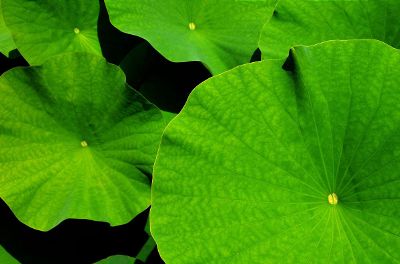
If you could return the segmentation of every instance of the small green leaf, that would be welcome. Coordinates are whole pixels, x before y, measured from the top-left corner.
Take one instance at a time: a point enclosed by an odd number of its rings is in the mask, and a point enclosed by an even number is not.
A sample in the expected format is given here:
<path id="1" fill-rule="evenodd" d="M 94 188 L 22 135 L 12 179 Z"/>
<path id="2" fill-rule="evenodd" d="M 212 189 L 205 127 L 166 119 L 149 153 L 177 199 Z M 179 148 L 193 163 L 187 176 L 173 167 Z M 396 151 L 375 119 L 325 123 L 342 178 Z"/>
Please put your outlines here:
<path id="1" fill-rule="evenodd" d="M 106 0 L 106 5 L 110 15 L 111 22 L 119 29 L 124 32 L 142 37 L 147 40 L 164 56 L 168 59 L 175 62 L 192 61 L 201 61 L 215 74 L 220 73 L 237 65 L 249 62 L 252 54 L 257 47 L 261 27 L 271 16 L 276 0 L 261 1 L 236 1 L 228 0 L 210 1 L 202 0 L 198 1 L 188 0 L 151 0 L 147 1 L 139 0 L 128 0 L 124 1 L 112 0 Z"/>
<path id="2" fill-rule="evenodd" d="M 159 110 L 126 84 L 123 72 L 116 66 L 108 63 L 101 57 L 83 53 L 73 53 L 53 57 L 42 66 L 23 68 L 15 68 L 0 76 L 0 195 L 21 221 L 36 229 L 47 230 L 53 227 L 66 218 L 88 219 L 109 222 L 113 225 L 124 224 L 150 205 L 150 185 L 146 174 L 150 175 L 164 126 L 164 120 Z"/>
<path id="3" fill-rule="evenodd" d="M 259 45 L 265 59 L 277 58 L 285 58 L 290 47 L 298 45 L 309 45 L 318 43 L 329 40 L 352 39 L 378 39 L 396 48 L 400 48 L 400 21 L 399 17 L 400 11 L 400 1 L 396 0 L 336 0 L 332 1 L 320 0 L 280 0 L 272 18 L 264 27 L 262 31 Z"/>
<path id="4" fill-rule="evenodd" d="M 79 1 L 49 0 L 34 1 L 28 0 L 2 0 L 3 13 L 5 22 L 12 34 L 16 45 L 18 49 L 25 59 L 32 65 L 37 65 L 41 64 L 50 57 L 56 55 L 69 52 L 88 52 L 101 55 L 101 51 L 97 33 L 97 23 L 99 12 L 99 2 L 92 0 Z"/>
<path id="5" fill-rule="evenodd" d="M 19 262 L 12 257 L 0 244 L 0 263 L 3 264 L 19 264 Z"/>
<path id="6" fill-rule="evenodd" d="M 279 60 L 269 60 L 242 66 L 206 81 L 194 90 L 183 111 L 166 127 L 154 170 L 151 217 L 151 230 L 163 259 L 168 263 L 394 263 L 400 262 L 400 137 L 400 52 L 381 42 L 374 40 L 355 40 L 351 41 L 332 41 L 308 47 L 303 46 L 292 48 L 291 57 L 283 67 Z"/>

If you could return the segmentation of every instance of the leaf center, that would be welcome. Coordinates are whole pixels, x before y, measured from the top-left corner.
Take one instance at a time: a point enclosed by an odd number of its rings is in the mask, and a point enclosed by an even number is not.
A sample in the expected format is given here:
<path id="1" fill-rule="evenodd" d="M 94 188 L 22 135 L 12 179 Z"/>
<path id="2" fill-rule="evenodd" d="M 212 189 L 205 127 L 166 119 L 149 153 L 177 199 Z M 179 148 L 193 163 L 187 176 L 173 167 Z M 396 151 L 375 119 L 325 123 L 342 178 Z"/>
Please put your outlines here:
<path id="1" fill-rule="evenodd" d="M 329 194 L 328 199 L 329 204 L 334 205 L 336 205 L 338 202 L 338 197 L 336 193 L 331 193 L 333 194 Z"/>
<path id="2" fill-rule="evenodd" d="M 82 142 L 81 140 L 81 146 L 84 148 L 88 147 L 88 145 L 87 141 L 83 140 Z"/>
<path id="3" fill-rule="evenodd" d="M 196 26 L 194 22 L 190 22 L 189 24 L 189 28 L 192 32 L 193 31 L 196 29 Z"/>

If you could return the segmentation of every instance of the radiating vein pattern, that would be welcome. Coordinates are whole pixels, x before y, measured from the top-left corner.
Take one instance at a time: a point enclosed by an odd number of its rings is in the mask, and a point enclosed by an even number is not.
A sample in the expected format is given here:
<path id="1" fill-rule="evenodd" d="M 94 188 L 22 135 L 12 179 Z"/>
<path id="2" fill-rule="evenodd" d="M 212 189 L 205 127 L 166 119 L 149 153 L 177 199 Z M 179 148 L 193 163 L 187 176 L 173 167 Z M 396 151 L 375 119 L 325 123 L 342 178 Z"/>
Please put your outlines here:
<path id="1" fill-rule="evenodd" d="M 400 52 L 377 40 L 353 40 L 349 41 L 331 41 L 309 47 L 303 46 L 292 48 L 284 69 L 282 60 L 269 60 L 242 66 L 207 81 L 195 89 L 181 113 L 169 124 L 164 134 L 154 170 L 151 217 L 152 231 L 162 256 L 167 263 L 396 263 L 400 260 L 400 166 L 398 160 L 400 153 L 399 129 L 400 117 Z"/>
<path id="2" fill-rule="evenodd" d="M 50 229 L 66 218 L 84 218 L 109 222 L 114 225 L 126 223 L 150 204 L 150 185 L 147 177 L 151 172 L 164 124 L 159 110 L 125 84 L 124 74 L 116 67 L 106 63 L 104 59 L 90 54 L 74 53 L 56 57 L 42 66 L 14 69 L 4 74 L 0 79 L 0 197 L 5 200 L 20 220 L 32 227 L 43 230 Z"/>
<path id="3" fill-rule="evenodd" d="M 15 45 L 26 60 L 32 65 L 40 65 L 50 57 L 64 53 L 73 52 L 86 52 L 101 55 L 100 45 L 97 34 L 97 23 L 99 12 L 99 3 L 96 1 L 75 1 L 53 0 L 29 1 L 31 0 L 2 0 L 1 4 L 3 10 L 4 20 L 15 41 Z"/>
<path id="4" fill-rule="evenodd" d="M 219 74 L 238 65 L 249 62 L 253 53 L 257 49 L 259 36 L 262 26 L 271 16 L 277 0 L 245 1 L 220 0 L 216 1 L 200 0 L 165 0 L 161 1 L 155 0 L 127 0 L 123 1 L 113 0 L 106 0 L 105 2 L 110 15 L 110 19 L 113 25 L 123 32 L 139 36 L 145 39 L 166 58 L 174 62 L 191 61 L 202 61 L 213 74 Z"/>

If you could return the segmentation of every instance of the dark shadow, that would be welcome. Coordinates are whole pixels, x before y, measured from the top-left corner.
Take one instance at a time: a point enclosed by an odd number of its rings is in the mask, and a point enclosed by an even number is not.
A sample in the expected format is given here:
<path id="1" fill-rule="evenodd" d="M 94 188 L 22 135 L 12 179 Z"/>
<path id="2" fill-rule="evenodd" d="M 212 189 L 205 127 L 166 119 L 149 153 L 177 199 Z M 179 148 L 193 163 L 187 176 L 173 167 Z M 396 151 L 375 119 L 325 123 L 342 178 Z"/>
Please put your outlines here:
<path id="1" fill-rule="evenodd" d="M 251 58 L 250 62 L 252 62 L 261 61 L 262 57 L 261 51 L 258 47 L 254 52 Z"/>
<path id="2" fill-rule="evenodd" d="M 23 58 L 17 50 L 14 50 L 10 52 L 9 57 L 6 56 L 1 53 L 0 54 L 0 75 L 9 70 L 15 67 L 20 66 L 27 66 L 29 65 L 27 61 Z"/>
<path id="3" fill-rule="evenodd" d="M 292 49 L 291 49 L 288 56 L 283 65 L 282 68 L 283 69 L 286 71 L 290 72 L 294 72 L 295 68 L 295 64 L 292 52 Z"/>
<path id="4" fill-rule="evenodd" d="M 129 52 L 132 48 L 144 41 L 141 38 L 128 34 L 122 32 L 112 25 L 109 18 L 104 1 L 105 0 L 99 0 L 100 4 L 100 12 L 98 22 L 98 35 L 103 55 L 107 60 L 107 61 L 112 63 L 118 65 L 122 60 Z"/>
<path id="5" fill-rule="evenodd" d="M 166 59 L 147 42 L 144 42 L 133 49 L 121 63 L 121 67 L 124 71 L 126 75 L 128 84 L 129 84 L 144 95 L 150 101 L 163 110 L 176 113 L 180 111 L 186 101 L 189 94 L 196 86 L 211 76 L 210 72 L 206 69 L 202 63 L 198 62 L 191 62 L 175 63 Z"/>
<path id="6" fill-rule="evenodd" d="M 149 210 L 144 211 L 130 222 L 124 225 L 112 227 L 107 223 L 85 220 L 75 220 L 69 219 L 64 221 L 48 232 L 43 232 L 32 229 L 20 222 L 15 216 L 7 205 L 0 198 L 0 244 L 19 261 L 24 264 L 43 264 L 52 263 L 69 264 L 73 263 L 80 264 L 93 263 L 109 256 L 114 255 L 126 255 L 135 257 L 148 239 L 148 235 L 144 230 L 148 215 Z"/>

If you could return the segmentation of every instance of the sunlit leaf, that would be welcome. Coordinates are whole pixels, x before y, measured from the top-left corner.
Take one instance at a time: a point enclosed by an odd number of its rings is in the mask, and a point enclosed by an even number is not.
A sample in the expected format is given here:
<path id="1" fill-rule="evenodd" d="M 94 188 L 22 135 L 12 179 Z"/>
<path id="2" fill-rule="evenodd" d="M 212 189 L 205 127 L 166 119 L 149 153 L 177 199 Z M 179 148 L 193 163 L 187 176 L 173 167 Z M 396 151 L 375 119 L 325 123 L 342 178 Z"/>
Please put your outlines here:
<path id="1" fill-rule="evenodd" d="M 289 48 L 296 45 L 310 45 L 329 40 L 350 39 L 377 39 L 389 44 L 396 48 L 400 48 L 400 1 L 396 0 L 336 0 L 332 1 L 322 0 L 280 0 L 272 18 L 264 27 L 261 34 L 260 45 L 264 58 L 268 59 L 273 58 L 283 58 L 287 56 Z"/>
<path id="2" fill-rule="evenodd" d="M 76 1 L 54 0 L 43 0 L 39 1 L 25 0 L 2 0 L 3 13 L 6 24 L 13 36 L 16 46 L 25 59 L 32 65 L 38 65 L 42 63 L 50 57 L 58 54 L 72 52 L 88 52 L 96 54 L 101 54 L 97 31 L 97 22 L 99 14 L 99 2 L 95 0 Z"/>
<path id="3" fill-rule="evenodd" d="M 105 0 L 112 24 L 124 32 L 142 37 L 147 40 L 164 56 L 168 59 L 175 62 L 192 61 L 202 61 L 215 74 L 222 72 L 233 67 L 250 61 L 251 56 L 257 48 L 260 30 L 263 25 L 271 16 L 276 0 L 260 1 L 243 1 L 221 0 L 217 1 L 195 0 L 165 0 L 161 1 L 155 0 L 128 0 L 124 1 L 114 0 Z"/>
<path id="4" fill-rule="evenodd" d="M 268 60 L 243 66 L 205 81 L 194 90 L 183 110 L 166 128 L 154 170 L 151 217 L 151 230 L 165 263 L 396 263 L 400 261 L 400 103 L 400 52 L 381 42 L 373 40 L 355 40 L 351 41 L 333 41 L 308 47 L 304 46 L 292 48 L 290 57 L 283 66 L 279 60 Z"/>
<path id="5" fill-rule="evenodd" d="M 150 205 L 150 185 L 147 175 L 151 174 L 154 161 L 164 125 L 164 121 L 160 111 L 125 83 L 125 76 L 117 66 L 109 64 L 101 57 L 82 53 L 73 53 L 54 57 L 41 66 L 13 69 L 0 76 L 0 197 L 6 202 L 21 221 L 36 229 L 47 230 L 53 227 L 66 218 L 79 218 L 110 222 L 113 225 L 124 224 Z"/>

